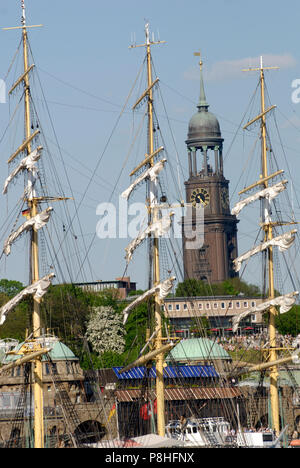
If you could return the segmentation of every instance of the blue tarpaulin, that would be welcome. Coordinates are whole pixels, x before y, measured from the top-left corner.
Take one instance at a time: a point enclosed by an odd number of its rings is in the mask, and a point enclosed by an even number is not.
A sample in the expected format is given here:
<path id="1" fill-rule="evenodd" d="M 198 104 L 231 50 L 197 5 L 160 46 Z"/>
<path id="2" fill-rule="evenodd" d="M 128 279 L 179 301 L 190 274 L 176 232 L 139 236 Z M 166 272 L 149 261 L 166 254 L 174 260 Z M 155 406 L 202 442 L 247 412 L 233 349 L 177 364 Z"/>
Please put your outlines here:
<path id="1" fill-rule="evenodd" d="M 176 379 L 181 378 L 202 378 L 213 377 L 218 378 L 219 376 L 216 371 L 214 367 L 210 365 L 195 365 L 193 366 L 168 366 L 164 368 L 164 378 Z M 119 373 L 122 369 L 122 367 L 113 367 L 113 370 L 116 375 L 118 379 L 122 380 L 137 379 L 143 379 L 146 375 L 146 367 L 137 367 L 133 368 L 128 371 L 121 374 Z M 148 374 L 148 378 L 156 378 L 156 368 L 151 368 Z"/>

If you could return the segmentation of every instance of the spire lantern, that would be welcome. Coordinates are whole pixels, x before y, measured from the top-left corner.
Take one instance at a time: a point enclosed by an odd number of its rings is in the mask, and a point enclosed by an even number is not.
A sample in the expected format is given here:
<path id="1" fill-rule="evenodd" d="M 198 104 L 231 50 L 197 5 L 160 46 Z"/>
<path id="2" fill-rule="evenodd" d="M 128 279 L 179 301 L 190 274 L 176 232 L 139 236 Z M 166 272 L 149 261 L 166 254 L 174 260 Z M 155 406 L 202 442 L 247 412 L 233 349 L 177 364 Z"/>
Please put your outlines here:
<path id="1" fill-rule="evenodd" d="M 203 62 L 201 57 L 199 62 L 200 70 L 200 94 L 197 106 L 198 111 L 194 114 L 190 120 L 188 130 L 187 140 L 186 142 L 188 147 L 199 147 L 205 146 L 213 148 L 216 146 L 221 146 L 223 141 L 221 134 L 220 126 L 218 120 L 214 114 L 208 111 L 209 105 L 206 98 L 202 68 L 203 68 Z M 200 52 L 195 52 L 194 55 L 200 57 Z"/>

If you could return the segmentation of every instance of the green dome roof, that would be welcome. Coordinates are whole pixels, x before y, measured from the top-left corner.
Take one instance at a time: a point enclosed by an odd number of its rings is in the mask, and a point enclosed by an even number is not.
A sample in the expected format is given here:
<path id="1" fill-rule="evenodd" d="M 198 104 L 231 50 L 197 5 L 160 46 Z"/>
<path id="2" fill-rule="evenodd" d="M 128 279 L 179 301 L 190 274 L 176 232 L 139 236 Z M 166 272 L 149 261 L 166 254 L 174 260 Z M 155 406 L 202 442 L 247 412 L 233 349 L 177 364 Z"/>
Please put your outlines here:
<path id="1" fill-rule="evenodd" d="M 41 339 L 45 340 L 44 341 L 41 346 L 52 348 L 49 354 L 51 360 L 55 361 L 78 360 L 72 351 L 64 344 L 57 339 L 53 337 L 46 337 Z M 15 360 L 21 357 L 21 355 L 7 355 L 2 361 L 1 360 L 2 364 L 6 364 Z M 19 350 L 24 343 L 20 343 L 14 350 Z M 47 360 L 45 356 L 43 356 L 42 360 L 45 361 Z"/>
<path id="2" fill-rule="evenodd" d="M 191 339 L 187 339 L 183 340 L 177 344 L 169 354 L 166 359 L 167 360 L 173 359 L 176 361 L 195 361 L 220 359 L 223 360 L 229 360 L 231 359 L 229 355 L 224 348 L 215 342 L 206 338 L 195 338 Z"/>
<path id="3" fill-rule="evenodd" d="M 53 348 L 49 353 L 50 356 L 53 361 L 62 360 L 77 360 L 77 359 L 73 352 L 63 343 L 59 341 L 54 344 Z"/>
<path id="4" fill-rule="evenodd" d="M 221 138 L 221 133 L 220 126 L 218 121 L 214 114 L 202 108 L 202 109 L 197 112 L 191 119 L 189 123 L 188 132 L 188 140 L 194 140 L 212 138 Z"/>
<path id="5" fill-rule="evenodd" d="M 209 142 L 212 140 L 217 143 L 221 138 L 221 132 L 219 123 L 215 115 L 208 111 L 209 106 L 207 102 L 205 93 L 204 86 L 202 71 L 202 61 L 200 61 L 200 96 L 199 101 L 197 106 L 198 112 L 193 115 L 189 123 L 187 141 L 191 144 L 199 142 Z"/>

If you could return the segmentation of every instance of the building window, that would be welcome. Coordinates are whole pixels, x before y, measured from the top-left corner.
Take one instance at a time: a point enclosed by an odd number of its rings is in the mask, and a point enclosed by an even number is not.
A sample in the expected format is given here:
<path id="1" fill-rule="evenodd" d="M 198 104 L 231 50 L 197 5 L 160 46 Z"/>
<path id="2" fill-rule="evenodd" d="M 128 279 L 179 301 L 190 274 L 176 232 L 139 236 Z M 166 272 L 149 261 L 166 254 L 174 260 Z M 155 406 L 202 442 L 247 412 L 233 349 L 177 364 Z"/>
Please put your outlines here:
<path id="1" fill-rule="evenodd" d="M 240 307 L 240 303 L 238 300 L 236 303 L 236 308 L 239 309 Z"/>
<path id="2" fill-rule="evenodd" d="M 180 304 L 176 304 L 176 310 L 180 310 Z"/>
<path id="3" fill-rule="evenodd" d="M 168 310 L 171 311 L 173 310 L 173 305 L 172 304 L 168 304 Z"/>
<path id="4" fill-rule="evenodd" d="M 244 301 L 243 305 L 246 309 L 248 306 L 248 302 L 246 301 Z"/>
<path id="5" fill-rule="evenodd" d="M 58 374 L 57 367 L 57 363 L 53 363 L 52 361 L 51 365 L 50 372 L 53 376 L 54 375 Z"/>
<path id="6" fill-rule="evenodd" d="M 225 309 L 225 304 L 223 301 L 221 304 L 221 308 L 224 309 Z"/>
<path id="7" fill-rule="evenodd" d="M 231 302 L 229 302 L 229 309 L 233 309 L 233 303 Z"/>
<path id="8" fill-rule="evenodd" d="M 45 363 L 45 373 L 46 375 L 50 375 L 50 367 L 48 363 Z"/>
<path id="9" fill-rule="evenodd" d="M 217 309 L 218 307 L 218 303 L 214 303 L 214 309 Z"/>
<path id="10" fill-rule="evenodd" d="M 256 306 L 256 302 L 254 301 L 251 302 L 251 307 L 255 307 Z"/>
<path id="11" fill-rule="evenodd" d="M 184 310 L 187 310 L 187 304 L 184 304 Z"/>
<path id="12" fill-rule="evenodd" d="M 2 403 L 3 407 L 8 408 L 12 407 L 11 406 L 11 404 L 10 395 L 6 394 L 5 393 L 2 397 Z"/>
<path id="13" fill-rule="evenodd" d="M 206 308 L 207 310 L 210 309 L 210 303 L 206 303 Z"/>
<path id="14" fill-rule="evenodd" d="M 200 303 L 198 305 L 199 310 L 202 310 L 203 309 L 203 305 L 204 304 Z"/>
<path id="15" fill-rule="evenodd" d="M 256 314 L 251 314 L 251 322 L 256 322 Z"/>

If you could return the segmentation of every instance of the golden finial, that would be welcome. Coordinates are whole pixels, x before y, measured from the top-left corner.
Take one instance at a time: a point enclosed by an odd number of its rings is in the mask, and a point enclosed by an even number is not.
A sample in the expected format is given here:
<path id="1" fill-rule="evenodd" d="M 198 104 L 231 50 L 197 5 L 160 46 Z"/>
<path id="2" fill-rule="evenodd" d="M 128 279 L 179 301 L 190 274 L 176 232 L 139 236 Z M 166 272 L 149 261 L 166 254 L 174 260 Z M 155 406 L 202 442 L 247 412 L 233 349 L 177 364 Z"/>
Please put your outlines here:
<path id="1" fill-rule="evenodd" d="M 199 52 L 194 52 L 194 56 L 196 56 L 200 57 L 200 59 L 199 63 L 201 71 L 202 71 L 203 62 L 201 58 L 201 52 L 199 49 Z"/>
<path id="2" fill-rule="evenodd" d="M 204 108 L 208 109 L 208 105 L 206 99 L 205 93 L 203 80 L 202 69 L 203 63 L 201 55 L 201 51 L 199 49 L 199 52 L 194 52 L 194 56 L 200 57 L 199 65 L 200 67 L 200 98 L 198 106 L 199 109 Z"/>

